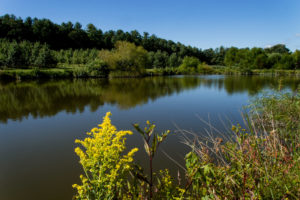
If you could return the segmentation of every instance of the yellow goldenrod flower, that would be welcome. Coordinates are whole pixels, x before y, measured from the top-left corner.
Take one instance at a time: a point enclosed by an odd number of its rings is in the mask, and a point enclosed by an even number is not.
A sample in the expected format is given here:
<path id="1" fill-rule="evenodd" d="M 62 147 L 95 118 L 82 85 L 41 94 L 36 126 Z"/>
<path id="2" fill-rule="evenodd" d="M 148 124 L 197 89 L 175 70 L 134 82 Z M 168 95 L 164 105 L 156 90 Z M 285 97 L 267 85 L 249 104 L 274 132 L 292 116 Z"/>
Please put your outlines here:
<path id="1" fill-rule="evenodd" d="M 112 199 L 122 188 L 123 183 L 127 180 L 126 174 L 131 168 L 131 162 L 133 162 L 133 155 L 139 150 L 136 148 L 130 150 L 127 154 L 123 155 L 123 151 L 125 150 L 125 136 L 133 134 L 131 131 L 117 131 L 116 127 L 112 125 L 109 116 L 111 116 L 111 112 L 108 112 L 103 119 L 103 122 L 86 134 L 90 136 L 83 140 L 76 139 L 75 143 L 81 144 L 82 148 L 79 147 L 75 148 L 75 153 L 79 156 L 81 164 L 85 172 L 90 172 L 80 176 L 82 185 L 73 184 L 73 187 L 77 189 L 76 199 L 91 199 L 97 197 L 97 199 Z"/>

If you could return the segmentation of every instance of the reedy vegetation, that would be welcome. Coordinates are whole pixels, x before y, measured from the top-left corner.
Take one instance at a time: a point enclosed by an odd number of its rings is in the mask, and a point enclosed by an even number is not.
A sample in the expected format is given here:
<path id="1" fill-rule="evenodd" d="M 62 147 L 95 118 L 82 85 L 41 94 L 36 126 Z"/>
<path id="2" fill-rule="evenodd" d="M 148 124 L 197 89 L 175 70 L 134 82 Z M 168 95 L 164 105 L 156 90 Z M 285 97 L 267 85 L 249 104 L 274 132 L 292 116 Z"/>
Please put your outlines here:
<path id="1" fill-rule="evenodd" d="M 119 133 L 131 133 L 130 131 L 117 133 L 110 123 L 108 113 L 99 128 L 91 129 L 94 134 L 83 141 L 79 141 L 86 150 L 75 149 L 79 157 L 87 175 L 81 177 L 82 181 L 82 186 L 74 185 L 77 189 L 76 199 L 98 199 L 91 197 L 90 193 L 109 194 L 105 199 L 299 199 L 300 195 L 299 187 L 300 183 L 300 146 L 299 139 L 300 97 L 297 92 L 293 95 L 277 93 L 279 94 L 258 98 L 251 106 L 251 112 L 245 117 L 246 125 L 244 130 L 240 125 L 232 126 L 232 134 L 226 135 L 216 130 L 222 137 L 214 138 L 209 132 L 207 137 L 201 138 L 195 134 L 183 131 L 185 143 L 191 147 L 191 152 L 185 156 L 186 165 L 185 184 L 169 175 L 168 169 L 161 171 L 157 174 L 153 173 L 151 163 L 159 144 L 167 137 L 168 132 L 161 134 L 154 134 L 155 125 L 147 121 L 147 127 L 143 130 L 137 125 L 133 125 L 144 139 L 144 147 L 149 157 L 150 173 L 146 176 L 141 168 L 135 164 L 132 156 L 136 149 L 125 155 L 130 158 L 125 165 L 117 165 L 113 164 L 122 161 L 120 153 L 125 149 L 125 139 L 117 145 L 121 145 L 117 151 L 114 137 L 118 137 Z M 102 148 L 112 149 L 113 155 L 108 160 L 98 156 L 106 153 Z M 112 171 L 121 172 L 112 184 L 103 181 L 109 179 Z M 97 163 L 97 167 L 90 170 L 86 167 L 86 163 Z M 108 166 L 107 175 L 102 174 L 102 166 Z M 91 180 L 86 177 L 96 177 Z M 122 138 L 126 134 L 120 134 Z M 91 141 L 87 146 L 87 141 Z M 288 113 L 283 111 L 287 109 Z M 105 132 L 105 136 L 101 136 Z"/>

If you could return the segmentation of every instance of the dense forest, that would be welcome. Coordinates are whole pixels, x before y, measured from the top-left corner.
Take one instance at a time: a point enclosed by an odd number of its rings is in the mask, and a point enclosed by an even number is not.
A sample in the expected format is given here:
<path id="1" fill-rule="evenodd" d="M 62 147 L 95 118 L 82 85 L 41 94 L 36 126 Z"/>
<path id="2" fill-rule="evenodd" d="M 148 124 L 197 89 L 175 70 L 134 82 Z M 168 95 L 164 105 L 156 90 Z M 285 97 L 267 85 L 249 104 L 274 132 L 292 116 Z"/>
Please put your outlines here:
<path id="1" fill-rule="evenodd" d="M 280 44 L 268 48 L 238 48 L 234 47 L 226 48 L 222 46 L 213 50 L 212 48 L 203 50 L 195 47 L 187 46 L 178 42 L 163 39 L 145 32 L 141 34 L 137 31 L 125 32 L 121 30 L 114 31 L 110 30 L 105 32 L 97 28 L 92 24 L 88 24 L 84 29 L 78 21 L 74 24 L 70 22 L 59 24 L 54 23 L 48 19 L 27 18 L 23 20 L 12 15 L 5 15 L 0 17 L 0 69 L 29 68 L 39 69 L 44 68 L 54 68 L 64 66 L 73 66 L 73 76 L 77 76 L 81 74 L 85 74 L 97 76 L 104 76 L 109 73 L 124 74 L 124 72 L 134 73 L 134 75 L 139 75 L 145 73 L 145 69 L 171 69 L 171 71 L 182 74 L 187 73 L 199 73 L 208 72 L 213 73 L 216 66 L 225 66 L 228 68 L 244 71 L 256 69 L 288 69 L 292 70 L 300 68 L 300 50 L 292 52 L 284 45 Z M 78 67 L 74 70 L 75 65 Z"/>

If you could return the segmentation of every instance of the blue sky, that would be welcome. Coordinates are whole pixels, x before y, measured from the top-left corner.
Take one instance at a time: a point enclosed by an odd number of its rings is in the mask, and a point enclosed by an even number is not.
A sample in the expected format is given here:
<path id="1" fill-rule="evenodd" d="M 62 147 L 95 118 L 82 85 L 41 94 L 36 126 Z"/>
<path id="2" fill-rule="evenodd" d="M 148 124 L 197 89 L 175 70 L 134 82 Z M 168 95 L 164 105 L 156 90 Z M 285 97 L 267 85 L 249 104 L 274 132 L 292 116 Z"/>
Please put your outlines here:
<path id="1" fill-rule="evenodd" d="M 163 38 L 204 49 L 212 47 L 215 48 L 221 45 L 228 47 L 232 46 L 243 47 L 254 47 L 252 46 L 264 47 L 280 43 L 286 44 L 291 50 L 300 49 L 300 0 L 184 0 L 180 1 L 174 0 L 153 0 L 149 1 L 137 0 L 55 0 L 48 1 L 42 0 L 0 0 L 0 15 L 7 14 L 12 14 L 24 18 L 28 16 L 42 18 L 48 18 L 57 23 L 69 21 L 75 22 L 78 21 L 85 27 L 88 23 L 92 23 L 104 31 L 121 29 L 126 31 L 137 30 L 141 33 L 145 31 Z"/>

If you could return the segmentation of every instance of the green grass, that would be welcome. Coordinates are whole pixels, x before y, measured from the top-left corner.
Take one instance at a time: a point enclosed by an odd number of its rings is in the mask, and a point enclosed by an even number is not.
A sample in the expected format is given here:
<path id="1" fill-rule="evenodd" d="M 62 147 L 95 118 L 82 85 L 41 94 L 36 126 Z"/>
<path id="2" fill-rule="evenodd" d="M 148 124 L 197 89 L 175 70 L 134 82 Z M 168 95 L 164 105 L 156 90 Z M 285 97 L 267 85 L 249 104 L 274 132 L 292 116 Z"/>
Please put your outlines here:
<path id="1" fill-rule="evenodd" d="M 272 75 L 285 76 L 300 76 L 300 72 L 299 68 L 298 70 L 288 70 L 272 69 L 263 69 L 259 70 L 253 70 L 253 74 L 258 75 L 263 75 L 268 74 Z"/>
<path id="2" fill-rule="evenodd" d="M 212 66 L 214 69 L 216 74 L 222 74 L 231 75 L 235 74 L 244 75 L 264 75 L 283 76 L 300 76 L 300 70 L 291 70 L 273 69 L 239 69 L 236 67 L 217 66 Z"/>
<path id="3" fill-rule="evenodd" d="M 146 74 L 149 76 L 159 76 L 170 75 L 174 75 L 178 74 L 177 69 L 178 68 L 157 68 L 153 69 L 146 69 Z"/>
<path id="4" fill-rule="evenodd" d="M 26 79 L 45 78 L 56 78 L 71 77 L 71 74 L 69 70 L 56 68 L 50 68 L 48 69 L 13 69 L 1 70 L 0 73 L 0 78 L 15 79 Z"/>
<path id="5" fill-rule="evenodd" d="M 105 77 L 104 75 L 100 74 L 96 71 L 84 66 L 78 66 L 71 65 L 73 66 L 61 66 L 57 68 L 37 69 L 10 69 L 0 70 L 0 78 L 3 79 L 29 79 L 48 78 L 76 78 L 97 77 Z"/>
<path id="6" fill-rule="evenodd" d="M 164 68 L 146 69 L 144 73 L 141 74 L 139 73 L 120 71 L 111 71 L 108 76 L 111 78 L 118 77 L 132 77 L 155 76 L 160 76 L 179 75 L 184 74 L 189 75 L 212 74 L 237 75 L 261 75 L 284 76 L 300 76 L 300 70 L 259 69 L 251 70 L 241 70 L 235 67 L 230 67 L 210 65 L 209 68 L 200 70 L 197 72 L 187 72 L 183 73 L 179 71 L 176 67 L 171 68 L 171 67 Z M 57 68 L 49 68 L 39 69 L 35 68 L 19 69 L 4 69 L 0 70 L 0 79 L 26 79 L 49 78 L 84 78 L 93 77 L 100 78 L 107 77 L 107 74 L 104 74 L 96 69 L 83 64 L 58 64 Z"/>

